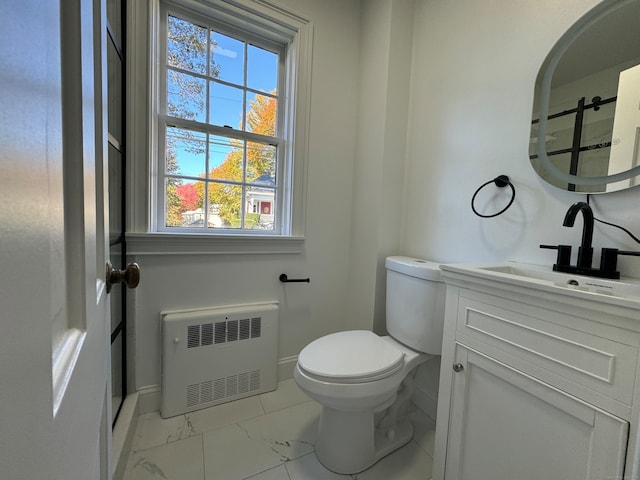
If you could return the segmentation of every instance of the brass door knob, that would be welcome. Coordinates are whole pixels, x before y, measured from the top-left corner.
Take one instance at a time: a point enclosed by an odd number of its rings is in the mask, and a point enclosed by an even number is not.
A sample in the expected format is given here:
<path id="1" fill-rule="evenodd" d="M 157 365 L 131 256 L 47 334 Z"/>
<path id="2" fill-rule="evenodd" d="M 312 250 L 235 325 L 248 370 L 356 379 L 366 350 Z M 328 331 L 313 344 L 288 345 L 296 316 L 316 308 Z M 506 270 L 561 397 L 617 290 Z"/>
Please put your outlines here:
<path id="1" fill-rule="evenodd" d="M 138 286 L 140 279 L 140 266 L 136 263 L 131 263 L 123 270 L 114 269 L 110 261 L 107 261 L 106 266 L 106 283 L 107 293 L 110 293 L 112 286 L 118 283 L 124 282 L 128 288 L 135 288 Z"/>

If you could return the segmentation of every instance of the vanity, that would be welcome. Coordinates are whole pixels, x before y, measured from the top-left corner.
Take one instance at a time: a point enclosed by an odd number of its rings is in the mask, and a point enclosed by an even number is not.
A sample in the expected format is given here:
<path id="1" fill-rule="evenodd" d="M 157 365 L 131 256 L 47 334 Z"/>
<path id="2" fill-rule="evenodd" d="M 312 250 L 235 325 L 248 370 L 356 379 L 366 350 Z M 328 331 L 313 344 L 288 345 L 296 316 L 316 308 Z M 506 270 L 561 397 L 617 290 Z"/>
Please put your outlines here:
<path id="1" fill-rule="evenodd" d="M 640 280 L 606 280 L 553 271 L 549 268 L 506 263 L 502 265 L 441 265 L 447 286 L 444 333 L 438 405 L 433 480 L 475 479 L 480 480 L 565 480 L 640 479 Z"/>
<path id="2" fill-rule="evenodd" d="M 563 225 L 571 228 L 578 212 L 583 214 L 583 236 L 574 265 L 570 245 L 540 245 L 557 251 L 556 264 L 543 267 L 508 263 L 497 265 L 441 265 L 447 288 L 432 480 L 640 480 L 640 280 L 618 278 L 617 256 L 639 253 L 603 247 L 599 267 L 593 267 L 593 213 L 587 201 L 570 206 Z M 640 29 L 636 28 L 640 12 L 640 0 L 603 0 L 567 30 L 550 52 L 539 71 L 535 87 L 529 148 L 531 166 L 543 181 L 556 188 L 589 195 L 614 192 L 640 185 Z"/>

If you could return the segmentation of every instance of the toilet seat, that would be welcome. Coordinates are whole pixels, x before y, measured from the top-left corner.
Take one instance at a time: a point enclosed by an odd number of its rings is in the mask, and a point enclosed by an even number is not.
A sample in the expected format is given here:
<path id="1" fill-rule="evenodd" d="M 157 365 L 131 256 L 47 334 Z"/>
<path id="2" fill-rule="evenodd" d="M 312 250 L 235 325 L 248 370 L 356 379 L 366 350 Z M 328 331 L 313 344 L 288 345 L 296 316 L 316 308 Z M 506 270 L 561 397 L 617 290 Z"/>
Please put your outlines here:
<path id="1" fill-rule="evenodd" d="M 354 330 L 335 333 L 320 338 L 312 342 L 301 351 L 298 357 L 298 367 L 307 375 L 317 380 L 326 382 L 351 384 L 377 381 L 394 374 L 403 368 L 405 354 L 401 350 L 372 332 L 364 330 Z"/>

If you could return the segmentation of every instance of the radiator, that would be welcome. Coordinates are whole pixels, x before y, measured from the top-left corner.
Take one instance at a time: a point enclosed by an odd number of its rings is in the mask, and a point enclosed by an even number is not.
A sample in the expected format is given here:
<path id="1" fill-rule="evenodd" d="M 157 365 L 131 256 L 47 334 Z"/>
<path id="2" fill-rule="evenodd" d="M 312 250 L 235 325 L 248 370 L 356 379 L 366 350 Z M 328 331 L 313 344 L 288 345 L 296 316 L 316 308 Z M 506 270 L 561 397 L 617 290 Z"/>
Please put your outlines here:
<path id="1" fill-rule="evenodd" d="M 163 346 L 162 355 L 161 416 L 165 418 L 273 390 L 277 388 L 278 320 L 278 304 L 274 302 L 182 311 L 162 312 L 162 332 Z"/>

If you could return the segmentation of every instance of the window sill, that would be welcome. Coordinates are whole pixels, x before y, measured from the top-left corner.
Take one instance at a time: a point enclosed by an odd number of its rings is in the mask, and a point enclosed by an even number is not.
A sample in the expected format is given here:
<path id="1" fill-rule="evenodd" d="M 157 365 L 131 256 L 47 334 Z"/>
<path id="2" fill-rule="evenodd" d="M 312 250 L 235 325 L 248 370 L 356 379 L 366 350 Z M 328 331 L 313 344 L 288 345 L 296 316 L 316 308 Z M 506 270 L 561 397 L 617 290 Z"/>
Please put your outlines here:
<path id="1" fill-rule="evenodd" d="M 302 253 L 304 244 L 304 237 L 260 236 L 221 236 L 189 234 L 141 233 L 126 233 L 127 255 L 210 255 L 241 254 L 297 254 Z"/>

